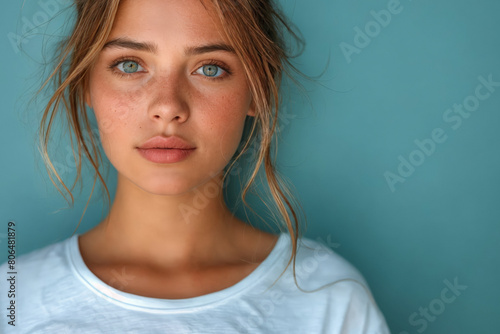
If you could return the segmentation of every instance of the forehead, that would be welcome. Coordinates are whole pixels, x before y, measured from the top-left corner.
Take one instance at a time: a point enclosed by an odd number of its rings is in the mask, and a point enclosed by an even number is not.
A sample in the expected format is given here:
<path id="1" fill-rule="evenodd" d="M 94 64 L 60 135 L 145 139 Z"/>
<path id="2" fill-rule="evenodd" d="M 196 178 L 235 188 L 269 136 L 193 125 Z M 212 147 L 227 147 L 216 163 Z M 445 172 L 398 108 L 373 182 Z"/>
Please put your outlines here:
<path id="1" fill-rule="evenodd" d="M 210 1 L 200 0 L 122 0 L 120 4 L 111 32 L 109 39 L 118 38 L 126 36 L 139 40 L 149 40 L 157 42 L 161 48 L 161 44 L 165 45 L 171 42 L 200 43 L 209 41 L 216 42 L 221 42 L 225 40 L 221 31 L 221 26 L 213 11 L 213 6 Z"/>

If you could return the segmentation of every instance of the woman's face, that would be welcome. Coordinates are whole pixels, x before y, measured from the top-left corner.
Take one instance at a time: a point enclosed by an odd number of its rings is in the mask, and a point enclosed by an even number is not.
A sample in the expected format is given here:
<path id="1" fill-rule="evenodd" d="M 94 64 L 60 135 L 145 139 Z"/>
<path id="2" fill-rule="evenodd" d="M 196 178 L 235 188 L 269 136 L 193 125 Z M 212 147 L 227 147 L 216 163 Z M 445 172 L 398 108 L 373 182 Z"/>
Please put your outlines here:
<path id="1" fill-rule="evenodd" d="M 90 73 L 87 103 L 93 108 L 98 124 L 102 145 L 107 157 L 122 177 L 148 192 L 158 194 L 180 194 L 206 182 L 223 170 L 239 145 L 246 115 L 255 116 L 251 106 L 251 96 L 242 64 L 220 32 L 218 25 L 209 14 L 210 7 L 207 2 L 203 5 L 200 0 L 123 0 L 121 4 L 110 35 Z M 156 136 L 178 136 L 195 149 L 181 161 L 169 162 L 153 162 L 145 158 L 138 149 L 149 139 Z"/>

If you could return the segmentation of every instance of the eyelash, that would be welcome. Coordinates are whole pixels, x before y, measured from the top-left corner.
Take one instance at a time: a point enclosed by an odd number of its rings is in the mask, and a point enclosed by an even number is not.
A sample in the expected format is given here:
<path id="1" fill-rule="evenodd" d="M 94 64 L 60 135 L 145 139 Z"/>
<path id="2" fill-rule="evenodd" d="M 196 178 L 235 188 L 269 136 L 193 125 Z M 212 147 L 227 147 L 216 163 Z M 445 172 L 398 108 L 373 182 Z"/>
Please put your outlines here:
<path id="1" fill-rule="evenodd" d="M 131 61 L 135 62 L 144 68 L 145 67 L 140 60 L 133 57 L 122 57 L 113 61 L 108 67 L 112 72 L 112 73 L 121 77 L 129 78 L 138 73 L 125 73 L 121 71 L 116 69 L 118 65 L 122 63 L 127 61 Z M 224 71 L 221 75 L 217 77 L 213 77 L 203 76 L 206 80 L 221 80 L 226 78 L 227 76 L 232 74 L 231 70 L 228 67 L 225 63 L 219 61 L 214 59 L 209 59 L 211 60 L 204 61 L 201 66 L 197 68 L 195 72 L 199 69 L 204 66 L 210 65 L 214 65 L 218 67 Z"/>
<path id="2" fill-rule="evenodd" d="M 133 57 L 122 57 L 113 61 L 108 67 L 112 72 L 114 74 L 120 76 L 118 77 L 127 78 L 133 77 L 132 76 L 137 73 L 125 73 L 117 69 L 117 66 L 121 63 L 128 61 L 132 61 L 135 62 L 144 68 L 144 66 L 141 61 Z"/>
<path id="3" fill-rule="evenodd" d="M 213 77 L 203 76 L 205 78 L 209 80 L 221 80 L 226 78 L 227 76 L 232 74 L 231 70 L 230 70 L 226 64 L 217 60 L 212 59 L 204 62 L 203 62 L 201 66 L 196 69 L 196 71 L 200 68 L 204 66 L 210 65 L 214 65 L 218 67 L 224 71 L 221 75 L 217 77 Z"/>

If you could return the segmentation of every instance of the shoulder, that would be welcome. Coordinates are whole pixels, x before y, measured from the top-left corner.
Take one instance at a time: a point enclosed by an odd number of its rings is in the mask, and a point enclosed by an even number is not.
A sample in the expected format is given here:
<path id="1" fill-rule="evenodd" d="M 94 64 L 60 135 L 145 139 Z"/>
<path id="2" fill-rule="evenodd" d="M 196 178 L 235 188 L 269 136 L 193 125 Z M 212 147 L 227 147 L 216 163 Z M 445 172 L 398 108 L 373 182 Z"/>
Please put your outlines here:
<path id="1" fill-rule="evenodd" d="M 20 256 L 16 257 L 15 261 L 16 265 L 33 269 L 42 269 L 46 266 L 48 262 L 60 260 L 65 251 L 64 250 L 65 246 L 71 238 L 69 238 L 62 241 L 52 244 L 43 247 L 29 252 Z M 2 267 L 8 264 L 6 262 L 2 263 Z"/>
<path id="2" fill-rule="evenodd" d="M 297 277 L 304 286 L 305 289 L 315 289 L 322 285 L 338 281 L 355 281 L 362 285 L 367 285 L 361 273 L 353 265 L 340 255 L 327 246 L 321 243 L 308 238 L 300 238 L 298 244 L 295 268 Z"/>
<path id="3" fill-rule="evenodd" d="M 340 255 L 324 244 L 307 238 L 300 238 L 295 263 L 295 276 L 297 280 L 298 287 L 293 279 L 292 264 L 287 270 L 286 274 L 278 283 L 277 289 L 281 291 L 287 300 L 286 304 L 290 307 L 300 309 L 309 320 L 306 325 L 310 328 L 315 328 L 318 332 L 341 333 L 348 327 L 349 332 L 385 334 L 389 332 L 385 319 L 372 295 L 367 283 L 360 271 Z"/>
<path id="4" fill-rule="evenodd" d="M 0 324 L 0 332 L 13 333 L 39 333 L 50 328 L 56 331 L 62 330 L 68 321 L 61 320 L 63 316 L 69 319 L 72 315 L 69 311 L 71 306 L 76 305 L 77 297 L 80 297 L 79 285 L 76 285 L 70 258 L 68 252 L 70 243 L 76 241 L 73 237 L 63 240 L 16 257 L 14 261 L 3 263 L 0 267 L 1 272 L 6 275 L 9 281 L 9 293 L 0 293 L 0 305 L 12 305 L 9 316 L 15 328 L 6 322 Z"/>
<path id="5" fill-rule="evenodd" d="M 64 240 L 35 250 L 17 257 L 12 262 L 7 261 L 1 264 L 0 269 L 2 273 L 14 272 L 15 276 L 19 277 L 18 284 L 22 285 L 24 291 L 33 290 L 40 287 L 41 284 L 46 284 L 57 283 L 60 277 L 67 274 L 68 262 L 65 249 L 67 244 L 71 238 Z"/>

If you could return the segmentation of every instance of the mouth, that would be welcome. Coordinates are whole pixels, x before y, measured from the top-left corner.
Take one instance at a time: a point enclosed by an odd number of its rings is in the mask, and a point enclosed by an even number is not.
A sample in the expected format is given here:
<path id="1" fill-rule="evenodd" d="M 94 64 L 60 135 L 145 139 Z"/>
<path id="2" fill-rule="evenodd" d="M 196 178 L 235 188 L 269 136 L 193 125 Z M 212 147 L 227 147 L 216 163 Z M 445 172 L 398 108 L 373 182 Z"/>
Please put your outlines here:
<path id="1" fill-rule="evenodd" d="M 166 148 L 157 147 L 153 148 L 137 148 L 142 157 L 151 162 L 161 164 L 167 164 L 180 162 L 188 158 L 195 150 L 195 148 Z"/>
<path id="2" fill-rule="evenodd" d="M 152 138 L 145 142 L 142 146 L 138 147 L 140 149 L 173 149 L 186 150 L 195 149 L 195 147 L 183 139 L 179 137 L 175 136 L 165 137 L 161 136 L 157 136 Z"/>
<path id="3" fill-rule="evenodd" d="M 185 148 L 167 147 L 152 147 L 150 148 L 140 148 L 138 149 L 146 150 L 150 150 L 154 149 L 154 150 L 158 149 L 165 150 L 193 150 L 196 148 Z"/>

